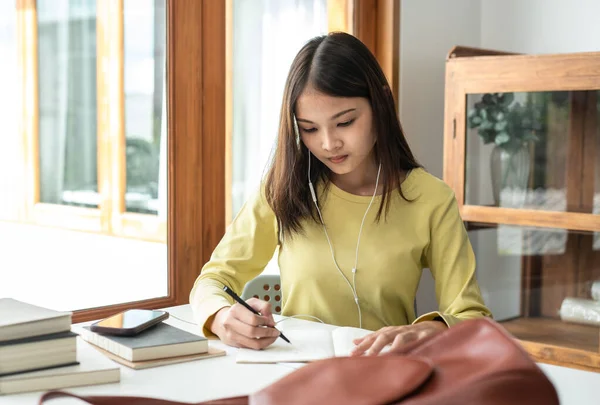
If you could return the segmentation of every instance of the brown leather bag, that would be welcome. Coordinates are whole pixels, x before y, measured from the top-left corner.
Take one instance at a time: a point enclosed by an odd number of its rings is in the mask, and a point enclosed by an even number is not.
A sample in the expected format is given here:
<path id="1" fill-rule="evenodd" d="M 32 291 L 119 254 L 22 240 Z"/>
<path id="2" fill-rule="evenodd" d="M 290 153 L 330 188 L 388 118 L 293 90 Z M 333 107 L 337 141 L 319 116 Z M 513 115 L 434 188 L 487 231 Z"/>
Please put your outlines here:
<path id="1" fill-rule="evenodd" d="M 269 386 L 246 397 L 237 397 L 199 403 L 195 405 L 284 405 L 318 404 L 371 405 L 397 404 L 406 405 L 480 405 L 558 405 L 559 401 L 553 385 L 523 349 L 502 327 L 489 318 L 464 321 L 441 333 L 376 357 L 334 358 L 311 363 L 295 371 Z M 40 403 L 56 397 L 69 396 L 78 398 L 92 405 L 114 405 L 121 404 L 144 405 L 189 405 L 184 403 L 148 398 L 126 397 L 80 397 L 59 391 L 45 393 L 40 399 Z"/>

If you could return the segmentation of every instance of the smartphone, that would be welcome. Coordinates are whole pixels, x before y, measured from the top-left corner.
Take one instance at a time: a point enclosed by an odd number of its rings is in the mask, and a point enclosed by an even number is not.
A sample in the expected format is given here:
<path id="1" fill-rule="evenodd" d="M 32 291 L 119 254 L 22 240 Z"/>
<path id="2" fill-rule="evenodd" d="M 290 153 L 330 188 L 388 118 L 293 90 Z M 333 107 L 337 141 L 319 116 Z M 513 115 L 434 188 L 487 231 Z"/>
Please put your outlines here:
<path id="1" fill-rule="evenodd" d="M 133 336 L 161 322 L 169 317 L 169 313 L 165 311 L 157 310 L 133 309 L 129 309 L 99 321 L 90 326 L 90 330 L 99 333 L 124 336 Z"/>

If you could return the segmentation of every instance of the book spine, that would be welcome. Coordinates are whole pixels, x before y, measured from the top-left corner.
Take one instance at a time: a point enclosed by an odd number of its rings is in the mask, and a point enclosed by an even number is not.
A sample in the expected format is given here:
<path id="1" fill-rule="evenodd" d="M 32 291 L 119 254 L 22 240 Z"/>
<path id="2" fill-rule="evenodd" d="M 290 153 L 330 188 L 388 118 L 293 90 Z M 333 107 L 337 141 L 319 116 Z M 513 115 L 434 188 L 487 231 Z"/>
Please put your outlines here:
<path id="1" fill-rule="evenodd" d="M 79 331 L 81 337 L 86 341 L 105 350 L 129 361 L 133 361 L 133 352 L 131 349 L 121 345 L 94 332 L 84 329 Z"/>

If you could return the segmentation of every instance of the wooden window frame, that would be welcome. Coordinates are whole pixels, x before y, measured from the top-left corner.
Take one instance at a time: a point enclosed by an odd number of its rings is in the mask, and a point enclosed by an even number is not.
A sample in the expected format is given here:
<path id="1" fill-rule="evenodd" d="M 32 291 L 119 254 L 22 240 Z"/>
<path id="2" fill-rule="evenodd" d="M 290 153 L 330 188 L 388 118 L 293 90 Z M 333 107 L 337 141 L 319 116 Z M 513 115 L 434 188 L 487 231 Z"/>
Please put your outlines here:
<path id="1" fill-rule="evenodd" d="M 203 264 L 207 261 L 225 229 L 225 195 L 223 185 L 225 181 L 223 159 L 225 148 L 225 137 L 213 135 L 225 133 L 225 2 L 206 0 L 167 0 L 167 36 L 168 182 L 168 217 L 167 226 L 169 278 L 167 297 L 75 312 L 74 318 L 75 322 L 101 318 L 127 308 L 158 308 L 189 303 L 190 292 Z"/>
<path id="2" fill-rule="evenodd" d="M 351 32 L 364 42 L 378 60 L 387 78 L 397 104 L 399 99 L 399 88 L 400 66 L 399 62 L 400 48 L 400 0 L 353 0 L 353 28 Z"/>
<path id="3" fill-rule="evenodd" d="M 167 142 L 168 164 L 167 189 L 168 211 L 166 227 L 168 255 L 168 296 L 158 298 L 75 311 L 72 320 L 78 322 L 102 318 L 129 308 L 159 308 L 189 303 L 189 294 L 203 264 L 207 261 L 225 229 L 225 168 L 222 161 L 225 151 L 225 138 L 217 135 L 225 132 L 225 2 L 208 0 L 167 0 L 167 117 L 168 135 Z M 125 214 L 107 219 L 100 210 L 55 206 L 39 203 L 39 189 L 35 186 L 37 178 L 37 93 L 31 89 L 37 89 L 37 61 L 30 56 L 37 53 L 37 19 L 34 0 L 17 0 L 20 59 L 21 67 L 26 78 L 23 82 L 24 108 L 22 118 L 22 132 L 26 155 L 28 187 L 25 198 L 27 213 L 35 217 L 34 223 L 102 233 L 101 220 L 112 222 L 110 226 L 122 236 L 138 237 L 134 229 L 141 215 Z M 99 126 L 104 129 L 102 141 L 99 145 L 105 156 L 120 153 L 123 142 L 123 67 L 112 64 L 104 82 L 99 81 L 99 96 L 117 102 L 105 108 Z M 99 42 L 122 37 L 122 24 L 113 21 L 122 21 L 122 0 L 98 1 Z M 101 55 L 104 64 L 122 57 L 122 40 L 102 45 L 109 50 Z M 116 190 L 124 188 L 123 173 L 114 170 L 106 173 L 104 181 L 111 179 Z M 109 190 L 103 189 L 102 199 L 113 207 L 122 207 L 123 202 L 114 200 Z M 107 165 L 103 159 L 98 165 Z M 120 142 L 111 141 L 116 137 Z"/>

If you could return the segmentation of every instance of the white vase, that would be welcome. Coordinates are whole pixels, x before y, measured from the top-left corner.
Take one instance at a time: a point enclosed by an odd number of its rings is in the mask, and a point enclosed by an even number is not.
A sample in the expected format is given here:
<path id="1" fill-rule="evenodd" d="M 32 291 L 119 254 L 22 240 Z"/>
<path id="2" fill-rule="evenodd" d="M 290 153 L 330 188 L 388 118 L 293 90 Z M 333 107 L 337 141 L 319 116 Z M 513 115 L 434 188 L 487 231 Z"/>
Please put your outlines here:
<path id="1" fill-rule="evenodd" d="M 527 189 L 530 172 L 530 158 L 529 149 L 526 144 L 523 144 L 516 148 L 507 148 L 497 145 L 493 148 L 491 156 L 491 172 L 493 196 L 496 205 L 500 207 L 500 195 L 503 190 L 511 192 L 515 195 L 524 196 Z M 519 204 L 510 204 L 514 206 Z"/>

